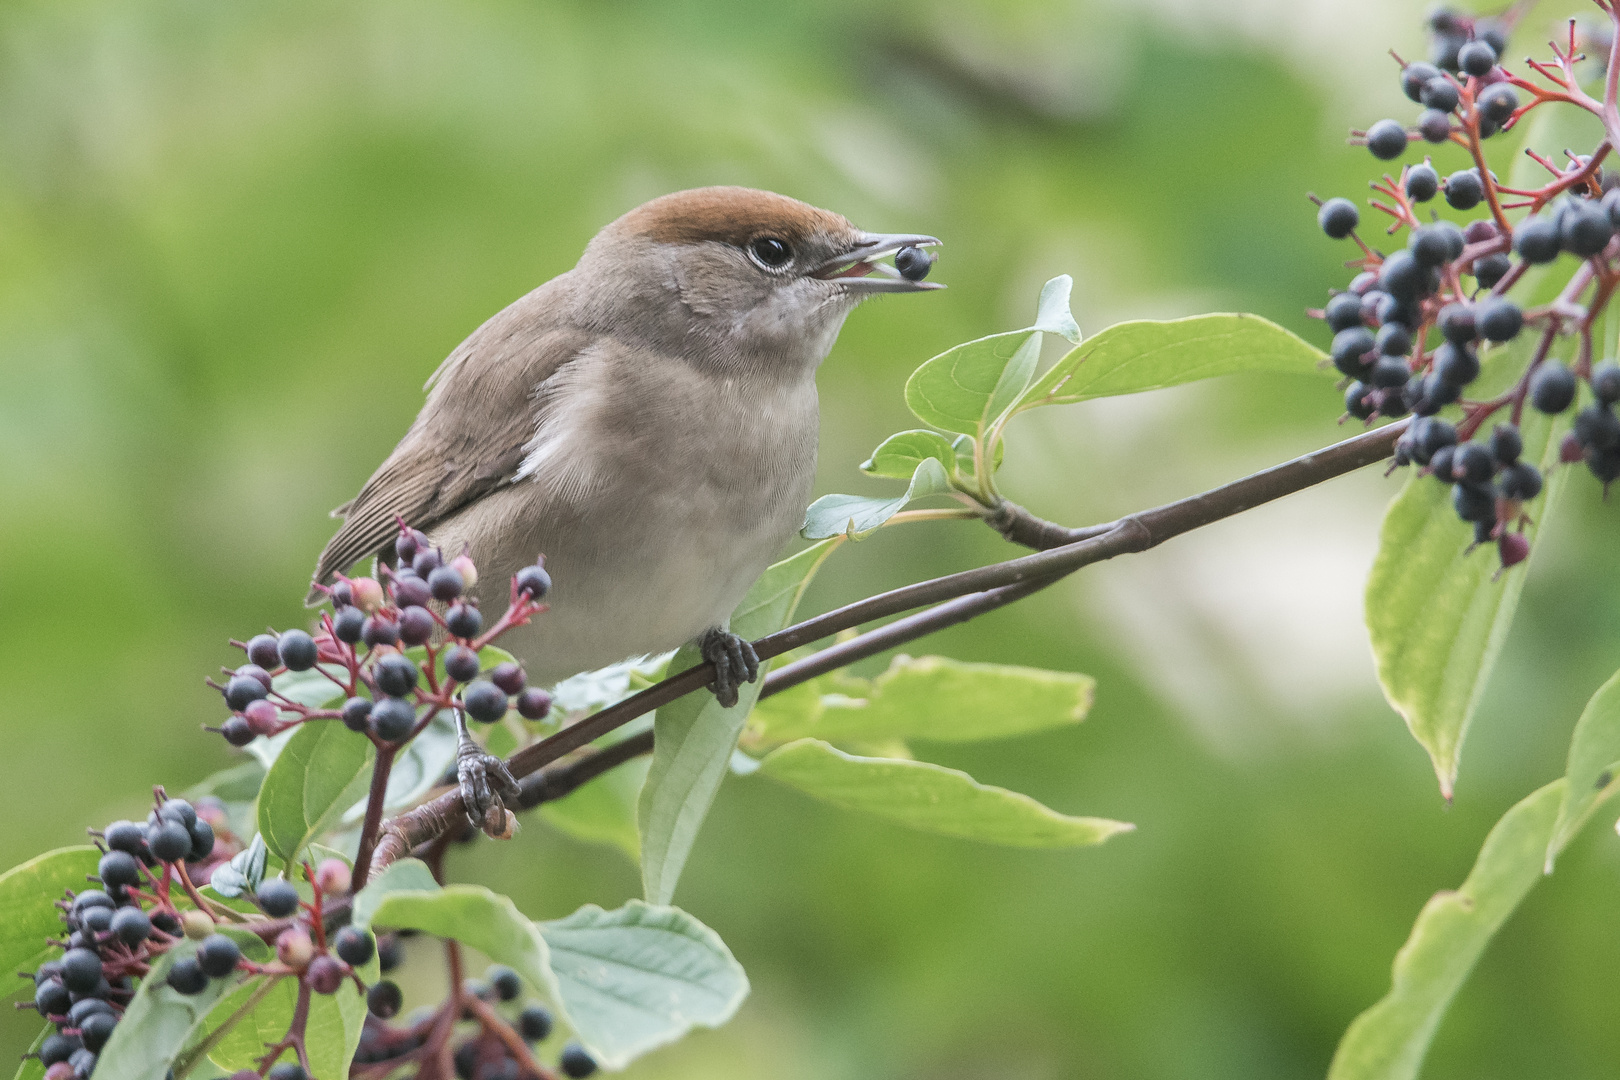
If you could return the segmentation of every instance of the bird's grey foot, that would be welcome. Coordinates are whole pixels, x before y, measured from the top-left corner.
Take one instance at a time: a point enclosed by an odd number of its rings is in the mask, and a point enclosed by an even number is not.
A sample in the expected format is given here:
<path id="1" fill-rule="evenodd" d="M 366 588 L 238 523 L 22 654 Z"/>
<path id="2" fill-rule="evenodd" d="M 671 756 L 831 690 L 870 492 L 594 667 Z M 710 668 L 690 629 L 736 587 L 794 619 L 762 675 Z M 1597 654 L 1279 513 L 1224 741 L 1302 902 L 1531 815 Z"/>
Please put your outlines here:
<path id="1" fill-rule="evenodd" d="M 755 681 L 759 673 L 759 658 L 748 641 L 720 627 L 714 627 L 704 632 L 699 641 L 699 648 L 705 660 L 715 665 L 716 673 L 714 679 L 708 686 L 723 707 L 730 708 L 738 703 L 738 689 L 742 684 Z"/>
<path id="2" fill-rule="evenodd" d="M 515 804 L 521 789 L 502 759 L 487 753 L 472 739 L 459 709 L 457 713 L 458 743 L 456 758 L 456 773 L 464 807 L 469 819 L 487 834 L 497 838 L 508 838 L 511 834 L 506 801 Z"/>

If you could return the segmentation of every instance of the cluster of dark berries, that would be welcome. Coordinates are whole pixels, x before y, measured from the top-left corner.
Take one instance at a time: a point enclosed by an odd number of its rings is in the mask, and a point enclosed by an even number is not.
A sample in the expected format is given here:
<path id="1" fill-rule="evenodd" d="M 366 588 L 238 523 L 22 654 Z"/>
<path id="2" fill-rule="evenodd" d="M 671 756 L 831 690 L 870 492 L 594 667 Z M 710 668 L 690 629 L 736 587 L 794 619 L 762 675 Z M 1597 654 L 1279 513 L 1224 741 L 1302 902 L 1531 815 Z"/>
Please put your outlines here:
<path id="1" fill-rule="evenodd" d="M 208 818 L 223 822 L 223 810 L 216 804 L 198 808 L 181 799 L 167 799 L 159 788 L 155 807 L 144 824 L 120 820 L 93 834 L 103 851 L 96 874 L 102 887 L 78 892 L 57 903 L 67 930 L 65 940 L 52 942 L 65 950 L 60 958 L 45 962 L 31 977 L 34 983 L 33 1007 L 56 1027 L 37 1051 L 49 1080 L 85 1080 L 94 1071 L 98 1055 L 111 1036 L 135 990 L 135 981 L 154 960 L 192 930 L 198 911 L 181 912 L 169 898 L 172 884 L 187 862 L 200 863 L 214 854 L 215 832 Z"/>
<path id="2" fill-rule="evenodd" d="M 488 1025 L 493 1022 L 505 1025 L 531 1045 L 546 1041 L 554 1030 L 554 1019 L 548 1007 L 536 1001 L 523 1002 L 523 984 L 516 971 L 503 965 L 492 965 L 481 979 L 470 979 L 463 985 L 463 999 L 475 998 L 493 1007 L 508 1007 L 505 1017 L 492 1009 L 484 1015 L 496 1018 L 488 1022 L 470 1007 L 464 1008 L 461 1020 L 478 1020 L 480 1025 L 455 1046 L 451 1055 L 458 1080 L 519 1080 L 527 1074 L 504 1039 Z M 441 1028 L 438 1009 L 419 1010 L 400 1026 L 388 1023 L 402 1008 L 403 997 L 396 984 L 385 980 L 374 986 L 367 1000 L 370 1012 L 355 1059 L 356 1064 L 409 1063 Z M 567 1077 L 587 1077 L 598 1069 L 594 1060 L 578 1043 L 570 1042 L 561 1049 L 558 1065 Z M 385 937 L 379 941 L 380 966 L 386 972 L 399 962 L 397 940 Z"/>
<path id="3" fill-rule="evenodd" d="M 1522 562 L 1528 554 L 1528 543 L 1522 533 L 1513 529 L 1524 522 L 1523 504 L 1539 495 L 1544 482 L 1538 469 L 1521 459 L 1523 444 L 1517 427 L 1510 425 L 1496 426 L 1488 441 L 1459 441 L 1456 427 L 1437 417 L 1417 418 L 1396 444 L 1396 464 L 1415 463 L 1437 479 L 1452 486 L 1452 504 L 1460 519 L 1473 525 L 1475 546 L 1495 540 L 1504 568 Z"/>
<path id="4" fill-rule="evenodd" d="M 381 743 L 404 743 L 441 710 L 459 707 L 475 720 L 494 723 L 514 707 L 527 720 L 541 720 L 550 713 L 551 698 L 543 689 L 527 686 L 525 673 L 515 663 L 504 663 L 484 674 L 477 649 L 540 610 L 552 583 L 541 562 L 514 575 L 509 610 L 487 633 L 477 599 L 467 593 L 478 581 L 477 567 L 466 553 L 449 559 L 420 532 L 405 527 L 395 541 L 395 565 L 382 564 L 384 582 L 371 577 L 343 578 L 325 591 L 333 606 L 313 635 L 300 630 L 261 634 L 242 645 L 250 662 L 231 671 L 222 691 L 233 714 L 218 730 L 237 747 L 311 720 L 335 719 Z M 275 690 L 274 678 L 284 672 L 304 672 L 317 667 L 348 695 L 338 710 L 315 710 Z M 419 648 L 426 659 L 421 666 L 405 650 Z"/>
<path id="5" fill-rule="evenodd" d="M 1620 399 L 1620 368 L 1614 361 L 1605 361 L 1592 367 L 1589 381 L 1596 402 L 1576 413 L 1571 431 L 1565 437 L 1560 449 L 1561 460 L 1567 463 L 1584 461 L 1592 473 L 1606 487 L 1620 476 L 1620 419 L 1615 416 L 1615 405 Z M 1561 411 L 1571 403 L 1575 388 L 1575 376 L 1559 364 L 1543 364 L 1531 379 L 1532 402 L 1549 412 Z"/>

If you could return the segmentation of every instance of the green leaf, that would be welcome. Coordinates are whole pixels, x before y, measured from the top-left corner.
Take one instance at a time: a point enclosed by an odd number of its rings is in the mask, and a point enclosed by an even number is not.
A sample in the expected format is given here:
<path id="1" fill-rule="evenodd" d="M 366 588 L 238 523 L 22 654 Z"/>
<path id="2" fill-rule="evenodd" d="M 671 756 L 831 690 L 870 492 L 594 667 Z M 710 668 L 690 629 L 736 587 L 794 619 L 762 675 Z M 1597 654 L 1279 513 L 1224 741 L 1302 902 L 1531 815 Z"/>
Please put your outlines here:
<path id="1" fill-rule="evenodd" d="M 1259 316 L 1244 314 L 1210 314 L 1168 321 L 1131 321 L 1110 326 L 1064 356 L 1025 392 L 1015 408 L 1020 411 L 1042 405 L 1070 404 L 1094 398 L 1147 391 L 1238 372 L 1259 372 L 1322 376 L 1318 365 L 1325 355 L 1293 333 Z"/>
<path id="2" fill-rule="evenodd" d="M 947 494 L 953 489 L 944 467 L 932 456 L 919 462 L 905 493 L 897 497 L 874 497 L 834 494 L 821 497 L 808 508 L 801 533 L 806 539 L 818 540 L 843 535 L 858 539 L 878 528 L 913 500 L 932 495 Z"/>
<path id="3" fill-rule="evenodd" d="M 249 1011 L 225 1033 L 207 1055 L 216 1066 L 228 1072 L 257 1068 L 257 1058 L 286 1034 L 292 1020 L 298 996 L 297 979 L 281 978 L 268 988 L 255 979 L 239 987 L 215 1007 L 208 1020 L 209 1026 L 221 1023 L 249 1004 L 255 993 L 262 995 Z M 312 994 L 306 1024 L 306 1044 L 311 1074 L 318 1080 L 345 1080 L 362 1032 L 366 1010 L 365 999 L 351 981 L 346 981 L 333 995 Z M 368 976 L 362 971 L 362 978 L 374 983 L 376 976 L 374 971 Z M 290 1051 L 279 1060 L 293 1060 Z"/>
<path id="4" fill-rule="evenodd" d="M 1387 698 L 1431 757 L 1444 798 L 1452 798 L 1462 743 L 1514 614 L 1525 577 L 1522 565 L 1493 580 L 1501 565 L 1491 544 L 1465 555 L 1472 542 L 1471 526 L 1458 520 L 1451 501 L 1451 486 L 1427 477 L 1413 476 L 1392 502 L 1383 522 L 1378 552 L 1366 588 L 1365 613 L 1380 682 Z M 1537 524 L 1550 513 L 1570 470 L 1558 467 L 1558 434 L 1563 426 L 1533 410 L 1526 410 L 1521 427 L 1525 460 L 1538 462 L 1547 480 L 1542 498 L 1531 508 Z M 1534 549 L 1538 525 L 1524 530 Z"/>
<path id="5" fill-rule="evenodd" d="M 257 760 L 247 760 L 212 775 L 185 791 L 185 797 L 194 803 L 201 798 L 212 796 L 222 801 L 230 829 L 239 835 L 248 835 L 256 829 L 255 803 L 267 769 Z"/>
<path id="6" fill-rule="evenodd" d="M 547 945 L 537 927 L 518 910 L 510 899 L 481 886 L 456 884 L 448 886 L 416 889 L 389 887 L 366 906 L 367 924 L 402 929 L 414 929 L 461 942 L 477 950 L 494 962 L 509 965 L 539 990 L 558 1000 L 559 990 L 549 964 Z M 353 916 L 358 925 L 362 907 L 357 897 Z M 362 896 L 387 879 L 387 874 L 363 890 Z M 402 878 L 391 884 L 400 885 L 407 883 Z"/>
<path id="7" fill-rule="evenodd" d="M 1039 848 L 1083 846 L 1101 843 L 1114 835 L 1134 829 L 1132 824 L 1100 818 L 1064 816 L 1024 794 L 980 784 L 964 772 L 925 762 L 852 756 L 817 739 L 803 739 L 774 750 L 762 760 L 759 772 L 841 808 L 864 812 L 919 830 L 1009 846 Z"/>
<path id="8" fill-rule="evenodd" d="M 46 939 L 64 935 L 66 931 L 54 902 L 63 898 L 65 890 L 83 891 L 92 885 L 85 879 L 97 871 L 100 852 L 92 846 L 74 846 L 45 853 L 10 869 L 0 877 L 0 948 L 0 976 L 12 984 L 4 987 L 7 994 L 26 987 L 20 980 L 11 980 L 12 972 L 33 970 L 58 951 L 46 944 Z"/>
<path id="9" fill-rule="evenodd" d="M 228 863 L 215 868 L 210 878 L 209 887 L 221 897 L 234 898 L 245 892 L 255 892 L 264 878 L 268 862 L 268 850 L 262 835 L 256 833 L 249 845 L 230 859 Z"/>
<path id="10" fill-rule="evenodd" d="M 1038 362 L 1042 332 L 1052 332 L 1078 342 L 1079 333 L 1068 307 L 1072 279 L 1065 275 L 1049 280 L 1042 290 L 1035 324 L 1025 329 L 992 335 L 959 345 L 925 362 L 909 377 L 905 390 L 906 403 L 920 420 L 943 430 L 983 437 L 996 419 L 1008 411 L 1022 397 Z"/>
<path id="11" fill-rule="evenodd" d="M 1472 870 L 1459 890 L 1436 892 L 1421 912 L 1408 939 L 1394 959 L 1392 991 L 1353 1022 L 1339 1044 L 1328 1080 L 1414 1080 L 1446 1009 L 1493 936 L 1542 875 L 1543 866 L 1564 799 L 1565 780 L 1560 779 L 1531 794 L 1507 812 L 1487 836 Z M 1590 816 L 1590 805 L 1579 822 Z"/>
<path id="12" fill-rule="evenodd" d="M 653 761 L 642 789 L 638 810 L 643 884 L 646 899 L 656 904 L 668 904 L 702 822 L 727 771 L 728 762 L 744 722 L 759 693 L 760 681 L 740 687 L 738 705 L 723 710 L 710 692 L 699 690 L 657 710 Z M 769 567 L 734 612 L 730 621 L 731 631 L 751 641 L 787 626 L 807 585 L 823 561 L 840 544 L 840 538 L 827 539 Z M 702 660 L 694 646 L 686 646 L 671 663 L 670 670 L 677 672 L 694 666 Z"/>
<path id="13" fill-rule="evenodd" d="M 197 942 L 183 940 L 159 957 L 141 983 L 97 1061 L 96 1080 L 162 1080 L 179 1052 L 206 1034 L 207 1020 L 216 1004 L 244 980 L 242 973 L 209 980 L 204 990 L 194 995 L 181 995 L 166 985 L 167 972 L 178 959 L 195 955 Z"/>
<path id="14" fill-rule="evenodd" d="M 22 1058 L 13 1080 L 42 1080 L 46 1069 L 38 1056 Z M 57 1029 L 47 1022 L 28 1046 L 26 1054 L 36 1055 L 46 1039 Z"/>
<path id="15" fill-rule="evenodd" d="M 362 929 L 370 927 L 376 909 L 387 896 L 395 892 L 429 892 L 437 890 L 439 886 L 430 869 L 424 862 L 411 858 L 403 858 L 392 863 L 381 873 L 372 878 L 355 897 L 351 909 L 351 923 Z"/>
<path id="16" fill-rule="evenodd" d="M 560 799 L 541 804 L 540 814 L 548 824 L 577 839 L 616 846 L 634 861 L 640 862 L 640 843 L 637 828 L 637 805 L 651 762 L 644 755 L 612 769 Z"/>
<path id="17" fill-rule="evenodd" d="M 374 747 L 369 739 L 333 721 L 313 721 L 302 724 L 271 766 L 260 791 L 258 805 L 258 827 L 270 851 L 291 864 L 305 845 L 320 835 L 368 788 Z"/>
<path id="18" fill-rule="evenodd" d="M 747 976 L 717 934 L 684 911 L 632 901 L 613 912 L 589 904 L 564 919 L 540 924 L 540 931 L 547 942 L 564 1012 L 575 1033 L 601 1064 L 610 1069 L 621 1068 L 637 1056 L 679 1039 L 694 1027 L 717 1027 L 729 1020 L 749 991 Z"/>
<path id="19" fill-rule="evenodd" d="M 1597 806 L 1620 789 L 1614 782 L 1616 769 L 1620 769 L 1620 672 L 1616 672 L 1591 698 L 1577 722 L 1568 752 L 1564 790 L 1557 821 L 1546 851 L 1545 871 L 1550 873 L 1557 853 L 1571 840 Z"/>
<path id="20" fill-rule="evenodd" d="M 937 432 L 921 429 L 914 429 L 892 435 L 883 441 L 859 468 L 872 475 L 902 480 L 913 478 L 917 468 L 924 461 L 930 459 L 938 461 L 947 473 L 956 467 L 958 456 L 951 441 Z M 971 447 L 968 458 L 971 464 Z"/>
<path id="21" fill-rule="evenodd" d="M 887 671 L 873 679 L 867 695 L 804 693 L 804 687 L 770 698 L 757 709 L 751 722 L 771 741 L 785 741 L 810 736 L 832 741 L 856 739 L 864 742 L 916 738 L 955 742 L 1007 737 L 1079 723 L 1090 709 L 1095 683 L 1089 676 L 1006 665 L 966 663 L 936 656 L 917 658 L 896 656 Z"/>

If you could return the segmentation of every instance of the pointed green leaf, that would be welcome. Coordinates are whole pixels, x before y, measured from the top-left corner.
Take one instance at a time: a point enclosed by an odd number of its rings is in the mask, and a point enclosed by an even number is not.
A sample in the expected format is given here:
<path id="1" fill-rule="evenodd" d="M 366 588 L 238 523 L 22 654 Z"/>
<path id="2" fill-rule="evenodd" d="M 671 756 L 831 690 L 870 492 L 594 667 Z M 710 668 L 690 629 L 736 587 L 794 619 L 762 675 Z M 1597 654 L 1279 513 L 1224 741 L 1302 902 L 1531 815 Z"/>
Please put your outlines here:
<path id="1" fill-rule="evenodd" d="M 855 540 L 878 528 L 913 500 L 931 495 L 948 494 L 952 489 L 944 468 L 937 459 L 930 457 L 919 461 L 906 492 L 897 497 L 870 497 L 836 494 L 823 496 L 808 508 L 801 532 L 806 539 L 819 540 L 845 534 Z"/>
<path id="2" fill-rule="evenodd" d="M 184 939 L 160 957 L 142 980 L 111 1038 L 98 1057 L 95 1073 L 97 1080 L 163 1080 L 177 1054 L 205 1034 L 208 1018 L 216 1004 L 247 978 L 241 973 L 209 980 L 203 992 L 184 996 L 166 985 L 166 976 L 173 963 L 196 952 L 197 943 Z"/>
<path id="3" fill-rule="evenodd" d="M 1438 892 L 1426 904 L 1394 962 L 1392 991 L 1352 1023 L 1338 1046 L 1328 1080 L 1415 1080 L 1444 1012 L 1491 939 L 1539 879 L 1564 795 L 1565 781 L 1559 780 L 1534 792 L 1508 811 L 1490 832 L 1467 879 L 1457 891 Z"/>
<path id="4" fill-rule="evenodd" d="M 1059 815 L 1025 794 L 980 784 L 964 772 L 925 762 L 853 756 L 815 739 L 803 739 L 774 750 L 762 760 L 759 772 L 841 808 L 872 814 L 918 830 L 1009 846 L 1043 848 L 1095 845 L 1135 826 L 1108 819 Z"/>
<path id="5" fill-rule="evenodd" d="M 301 725 L 271 766 L 259 793 L 258 826 L 269 850 L 290 864 L 307 843 L 322 834 L 368 788 L 374 747 L 368 738 L 332 721 L 311 721 Z"/>
<path id="6" fill-rule="evenodd" d="M 1039 298 L 1037 316 L 1033 328 L 1043 332 L 1056 334 L 1078 345 L 1081 337 L 1080 329 L 1070 310 L 1070 304 L 1073 281 L 1070 275 L 1059 275 L 1045 283 Z"/>
<path id="7" fill-rule="evenodd" d="M 915 658 L 902 655 L 894 658 L 888 670 L 871 681 L 868 694 L 805 692 L 804 686 L 769 699 L 757 708 L 751 722 L 769 741 L 785 741 L 809 736 L 831 741 L 858 740 L 865 742 L 916 738 L 940 741 L 970 741 L 1013 736 L 1078 723 L 1090 709 L 1095 683 L 1089 676 L 1007 665 L 965 663 L 938 656 Z"/>
<path id="8" fill-rule="evenodd" d="M 287 1033 L 297 1003 L 298 980 L 283 977 L 267 988 L 256 979 L 239 987 L 215 1007 L 208 1020 L 211 1026 L 237 1014 L 258 993 L 260 998 L 245 1015 L 236 1021 L 207 1055 L 216 1066 L 228 1073 L 257 1068 L 257 1060 L 265 1051 L 266 1045 L 276 1042 Z M 306 1024 L 306 1045 L 311 1075 L 317 1080 L 345 1080 L 362 1032 L 366 1010 L 365 998 L 351 982 L 345 982 L 333 995 L 312 994 Z M 361 975 L 370 983 L 376 981 L 376 972 Z M 290 1053 L 280 1060 L 291 1060 Z"/>
<path id="9" fill-rule="evenodd" d="M 370 928 L 376 909 L 389 894 L 396 892 L 432 892 L 440 887 L 428 866 L 422 861 L 412 858 L 403 858 L 392 863 L 381 873 L 372 878 L 355 897 L 351 907 L 351 924 L 363 929 Z"/>
<path id="10" fill-rule="evenodd" d="M 1461 745 L 1515 611 L 1526 573 L 1522 565 L 1496 577 L 1501 564 L 1491 544 L 1468 553 L 1472 540 L 1471 526 L 1459 520 L 1452 506 L 1451 486 L 1427 477 L 1412 476 L 1390 505 L 1381 528 L 1379 551 L 1367 583 L 1365 613 L 1380 682 L 1389 701 L 1431 757 L 1444 798 L 1452 798 Z M 1537 524 L 1549 514 L 1569 472 L 1557 467 L 1559 423 L 1528 409 L 1521 424 L 1525 460 L 1539 463 L 1547 479 L 1543 496 L 1531 509 Z M 1534 552 L 1537 525 L 1524 530 Z"/>
<path id="11" fill-rule="evenodd" d="M 639 863 L 640 843 L 637 828 L 637 807 L 640 794 L 651 761 L 643 755 L 612 769 L 560 799 L 543 803 L 539 813 L 548 824 L 578 839 L 616 847 Z"/>
<path id="12" fill-rule="evenodd" d="M 93 887 L 86 877 L 97 872 L 100 852 L 92 846 L 74 846 L 45 853 L 10 869 L 0 877 L 0 948 L 0 976 L 11 984 L 4 987 L 8 993 L 23 988 L 22 981 L 10 979 L 13 972 L 32 971 L 59 951 L 46 944 L 46 939 L 63 936 L 66 932 L 55 904 L 69 888 L 77 892 Z"/>
<path id="13" fill-rule="evenodd" d="M 1620 768 L 1620 672 L 1616 672 L 1590 699 L 1576 725 L 1568 752 L 1564 790 L 1557 821 L 1546 852 L 1545 871 L 1551 873 L 1557 851 L 1566 846 L 1597 806 L 1620 789 L 1614 782 L 1616 770 Z"/>
<path id="14" fill-rule="evenodd" d="M 1098 333 L 1063 357 L 1025 392 L 1017 407 L 1019 411 L 1042 405 L 1074 403 L 1094 398 L 1159 389 L 1222 375 L 1247 372 L 1324 376 L 1318 365 L 1325 355 L 1291 332 L 1259 316 L 1225 312 L 1167 321 L 1134 321 L 1117 324 Z"/>
<path id="15" fill-rule="evenodd" d="M 722 779 L 741 728 L 760 691 L 758 681 L 740 687 L 738 705 L 722 709 L 711 693 L 699 690 L 659 709 L 656 715 L 654 757 L 641 793 L 638 811 L 644 896 L 654 904 L 667 904 Z M 786 626 L 812 576 L 841 540 L 835 536 L 769 567 L 732 615 L 730 629 L 751 641 Z M 670 670 L 677 672 L 694 666 L 702 660 L 694 646 L 686 646 L 671 663 Z"/>
<path id="16" fill-rule="evenodd" d="M 937 432 L 918 429 L 893 434 L 882 442 L 859 468 L 872 475 L 903 480 L 913 478 L 917 468 L 923 461 L 931 458 L 938 461 L 948 474 L 957 464 L 957 454 L 950 440 Z M 971 449 L 969 460 L 971 468 Z"/>
<path id="17" fill-rule="evenodd" d="M 731 1018 L 749 990 L 747 976 L 716 933 L 682 910 L 633 901 L 612 912 L 590 904 L 564 919 L 541 924 L 566 1015 L 575 1032 L 600 1063 L 609 1069 L 619 1069 L 641 1054 L 679 1039 L 694 1027 L 717 1027 Z"/>

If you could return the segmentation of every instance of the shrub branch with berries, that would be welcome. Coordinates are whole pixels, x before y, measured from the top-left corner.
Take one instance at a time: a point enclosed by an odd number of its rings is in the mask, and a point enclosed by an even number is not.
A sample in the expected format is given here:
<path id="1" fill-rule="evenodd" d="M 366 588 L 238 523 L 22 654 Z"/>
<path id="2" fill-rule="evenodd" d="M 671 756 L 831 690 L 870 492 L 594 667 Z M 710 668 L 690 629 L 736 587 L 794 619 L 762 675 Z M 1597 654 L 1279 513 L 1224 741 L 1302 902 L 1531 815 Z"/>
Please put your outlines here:
<path id="1" fill-rule="evenodd" d="M 1092 681 L 1084 675 L 898 654 L 874 680 L 839 670 L 1033 594 L 1093 563 L 1137 552 L 1378 461 L 1415 467 L 1385 518 L 1365 610 L 1381 683 L 1452 795 L 1463 738 L 1515 609 L 1534 530 L 1576 460 L 1606 486 L 1620 475 L 1620 381 L 1607 307 L 1620 277 L 1620 175 L 1603 168 L 1620 136 L 1614 8 L 1601 2 L 1602 26 L 1561 29 L 1547 61 L 1504 62 L 1523 4 L 1490 19 L 1435 13 L 1431 60 L 1400 64 L 1401 87 L 1423 109 L 1413 128 L 1387 119 L 1354 136 L 1383 161 L 1402 157 L 1418 137 L 1457 161 L 1413 163 L 1375 182 L 1371 204 L 1406 245 L 1385 255 L 1357 233 L 1361 212 L 1346 198 L 1318 203 L 1322 230 L 1357 245 L 1353 280 L 1318 312 L 1334 334 L 1328 354 L 1253 314 L 1121 323 L 1084 340 L 1069 310 L 1069 278 L 1048 281 L 1029 326 L 967 342 L 923 363 L 906 383 L 905 401 L 924 426 L 888 437 L 861 467 L 904 491 L 820 498 L 807 512 L 804 549 L 770 568 L 731 617 L 769 671 L 727 707 L 706 690 L 715 672 L 692 648 L 537 687 L 498 643 L 505 631 L 545 616 L 550 581 L 541 559 L 512 578 L 504 611 L 490 622 L 470 594 L 478 567 L 402 522 L 389 558 L 330 587 L 316 623 L 233 642 L 247 655 L 212 684 L 228 716 L 209 730 L 244 752 L 241 763 L 173 799 L 160 787 L 149 815 L 91 831 L 93 845 L 51 851 L 0 876 L 0 961 L 20 973 L 43 1027 L 22 1062 L 22 1080 L 182 1080 L 189 1075 L 308 1080 L 409 1076 L 427 1080 L 546 1080 L 620 1068 L 696 1028 L 724 1024 L 746 997 L 748 980 L 718 935 L 671 902 L 694 838 L 721 782 L 774 783 L 921 831 L 1016 847 L 1085 848 L 1131 831 L 1127 822 L 1070 815 L 912 755 L 908 739 L 996 739 L 1078 723 L 1091 703 Z M 1341 379 L 1349 419 L 1395 421 L 1209 491 L 1086 528 L 1046 522 L 1004 497 L 996 481 L 1009 425 L 1030 410 L 1238 373 Z M 1473 875 L 1424 909 L 1396 963 L 1396 989 L 1350 1024 L 1332 1068 L 1334 1080 L 1412 1078 L 1455 991 L 1508 914 L 1609 795 L 1620 760 L 1620 673 L 1594 695 L 1575 728 L 1567 775 L 1524 797 L 1485 839 Z M 449 877 L 446 858 L 456 843 L 511 840 L 527 812 L 582 840 L 616 846 L 640 862 L 646 899 L 534 921 L 515 900 Z M 879 594 L 794 622 L 803 589 L 835 552 L 881 528 L 951 520 L 981 521 L 1030 553 Z M 1591 125 L 1590 140 L 1561 165 L 1540 151 L 1544 136 L 1567 114 Z M 406 954 L 444 967 L 446 991 L 418 1001 L 417 982 L 390 978 Z M 1531 126 L 1522 165 L 1502 184 L 1483 154 Z M 1043 370 L 1040 345 L 1051 337 L 1072 347 Z M 477 979 L 464 970 L 469 947 L 494 963 Z M 1419 211 L 1440 197 L 1465 223 Z M 1489 542 L 1500 556 L 1492 566 L 1471 551 Z M 1607 58 L 1583 59 L 1582 36 Z"/>

